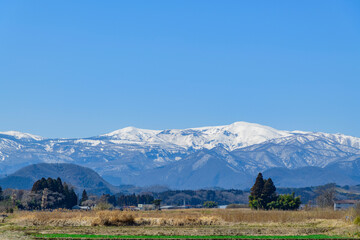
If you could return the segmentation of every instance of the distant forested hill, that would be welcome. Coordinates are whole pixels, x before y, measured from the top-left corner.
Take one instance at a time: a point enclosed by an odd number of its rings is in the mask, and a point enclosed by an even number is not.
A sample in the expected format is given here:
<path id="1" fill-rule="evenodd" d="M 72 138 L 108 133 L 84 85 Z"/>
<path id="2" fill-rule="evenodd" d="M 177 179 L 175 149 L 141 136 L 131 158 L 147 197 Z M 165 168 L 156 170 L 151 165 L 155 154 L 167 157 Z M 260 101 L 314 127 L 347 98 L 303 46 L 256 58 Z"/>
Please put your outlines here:
<path id="1" fill-rule="evenodd" d="M 39 164 L 35 164 L 22 168 L 14 173 L 4 178 L 0 179 L 0 185 L 3 189 L 7 188 L 20 189 L 31 189 L 34 182 L 42 178 L 42 177 L 47 178 L 49 177 L 54 178 L 60 177 L 63 181 L 69 184 L 74 187 L 77 192 L 81 192 L 85 188 L 87 192 L 96 194 L 109 193 L 116 193 L 120 191 L 119 188 L 112 185 L 103 179 L 101 176 L 91 169 L 73 164 L 63 163 L 41 163 Z"/>

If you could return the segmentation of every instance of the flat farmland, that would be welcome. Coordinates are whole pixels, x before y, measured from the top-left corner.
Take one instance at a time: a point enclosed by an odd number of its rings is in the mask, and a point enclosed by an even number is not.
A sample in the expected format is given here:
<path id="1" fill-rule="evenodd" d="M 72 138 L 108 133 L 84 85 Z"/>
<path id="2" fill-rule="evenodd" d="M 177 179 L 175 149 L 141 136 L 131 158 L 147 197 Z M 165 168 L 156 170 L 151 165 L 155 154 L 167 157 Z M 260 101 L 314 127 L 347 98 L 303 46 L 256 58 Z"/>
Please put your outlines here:
<path id="1" fill-rule="evenodd" d="M 353 224 L 354 215 L 353 211 L 338 211 L 318 209 L 306 211 L 254 211 L 247 209 L 188 209 L 184 210 L 146 211 L 70 211 L 66 210 L 46 211 L 19 211 L 9 215 L 0 226 L 0 236 L 7 236 L 0 239 L 45 239 L 49 238 L 58 239 L 75 239 L 79 238 L 88 239 L 96 238 L 100 239 L 133 238 L 209 238 L 213 237 L 218 239 L 225 238 L 264 238 L 268 239 L 283 238 L 303 238 L 318 239 L 327 237 L 334 238 L 355 238 L 359 237 L 360 226 Z"/>

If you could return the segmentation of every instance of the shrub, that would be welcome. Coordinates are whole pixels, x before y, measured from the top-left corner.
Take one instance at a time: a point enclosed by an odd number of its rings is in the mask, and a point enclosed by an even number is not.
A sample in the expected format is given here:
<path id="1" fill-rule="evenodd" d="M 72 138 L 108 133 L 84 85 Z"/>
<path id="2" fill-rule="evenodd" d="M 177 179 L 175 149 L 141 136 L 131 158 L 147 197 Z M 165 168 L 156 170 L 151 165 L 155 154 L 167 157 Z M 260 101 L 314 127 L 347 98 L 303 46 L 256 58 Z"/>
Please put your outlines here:
<path id="1" fill-rule="evenodd" d="M 135 225 L 135 219 L 133 215 L 128 213 L 117 211 L 102 211 L 98 213 L 97 214 L 97 219 L 96 217 L 92 224 L 94 226 L 128 226 Z"/>
<path id="2" fill-rule="evenodd" d="M 208 201 L 204 202 L 203 206 L 206 208 L 216 208 L 218 205 L 218 203 L 213 201 Z"/>
<path id="3" fill-rule="evenodd" d="M 94 208 L 96 210 L 108 210 L 113 208 L 113 205 L 109 204 L 110 203 L 101 202 L 97 204 Z"/>
<path id="4" fill-rule="evenodd" d="M 360 217 L 358 216 L 357 216 L 354 221 L 354 224 L 359 225 L 360 225 Z"/>

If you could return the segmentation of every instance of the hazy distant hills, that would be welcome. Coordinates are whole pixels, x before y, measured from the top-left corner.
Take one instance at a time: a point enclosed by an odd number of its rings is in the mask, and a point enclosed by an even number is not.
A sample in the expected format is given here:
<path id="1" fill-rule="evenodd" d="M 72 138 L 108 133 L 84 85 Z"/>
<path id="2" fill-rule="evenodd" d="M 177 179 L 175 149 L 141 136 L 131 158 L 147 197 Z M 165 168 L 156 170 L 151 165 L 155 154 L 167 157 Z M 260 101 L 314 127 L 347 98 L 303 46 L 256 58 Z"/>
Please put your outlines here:
<path id="1" fill-rule="evenodd" d="M 267 176 L 274 177 L 276 186 L 287 186 L 296 187 L 318 185 L 328 182 L 335 182 L 339 184 L 360 184 L 359 164 L 360 152 L 360 138 L 337 134 L 319 133 L 296 131 L 281 131 L 262 125 L 243 122 L 237 122 L 226 126 L 163 130 L 148 130 L 129 127 L 106 134 L 89 138 L 75 139 L 47 139 L 34 135 L 16 132 L 6 132 L 0 133 L 0 174 L 8 175 L 25 166 L 36 163 L 73 163 L 93 169 L 113 185 L 120 185 L 129 184 L 139 186 L 147 186 L 155 184 L 168 186 L 172 188 L 191 189 L 208 187 L 245 188 L 250 186 L 257 172 L 265 172 Z"/>
<path id="2" fill-rule="evenodd" d="M 299 187 L 312 186 L 323 185 L 329 183 L 335 183 L 339 185 L 358 185 L 360 182 L 360 155 L 355 160 L 347 161 L 341 161 L 330 164 L 323 168 L 317 167 L 303 167 L 294 169 L 280 168 L 272 168 L 264 172 L 264 177 L 270 177 L 276 182 L 278 186 L 287 187 Z"/>
<path id="3" fill-rule="evenodd" d="M 35 164 L 22 168 L 14 173 L 4 178 L 0 179 L 0 185 L 3 189 L 7 188 L 22 189 L 31 189 L 34 182 L 42 178 L 42 177 L 49 178 L 47 177 L 55 178 L 60 177 L 62 181 L 67 183 L 75 188 L 77 192 L 81 192 L 84 189 L 91 193 L 101 194 L 104 193 L 116 193 L 120 191 L 120 189 L 110 184 L 101 177 L 94 171 L 88 168 L 79 166 L 74 164 L 65 164 L 67 163 L 57 164 L 59 163 L 53 164 L 41 163 L 39 164 Z"/>

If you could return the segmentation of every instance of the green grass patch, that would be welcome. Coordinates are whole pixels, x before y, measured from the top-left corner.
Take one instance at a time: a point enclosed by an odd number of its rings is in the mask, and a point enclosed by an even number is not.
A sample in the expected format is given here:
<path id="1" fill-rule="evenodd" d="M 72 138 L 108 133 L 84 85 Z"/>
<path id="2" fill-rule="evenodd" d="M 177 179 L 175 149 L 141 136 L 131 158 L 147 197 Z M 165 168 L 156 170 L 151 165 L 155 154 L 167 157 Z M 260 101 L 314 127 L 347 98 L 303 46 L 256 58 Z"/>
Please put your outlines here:
<path id="1" fill-rule="evenodd" d="M 345 237 L 338 236 L 318 235 L 293 236 L 248 236 L 244 235 L 240 236 L 199 236 L 176 236 L 146 235 L 141 236 L 133 235 L 97 235 L 75 234 L 35 234 L 34 236 L 38 238 L 51 239 L 61 238 L 80 239 L 84 238 L 89 239 L 332 239 L 347 238 Z"/>

